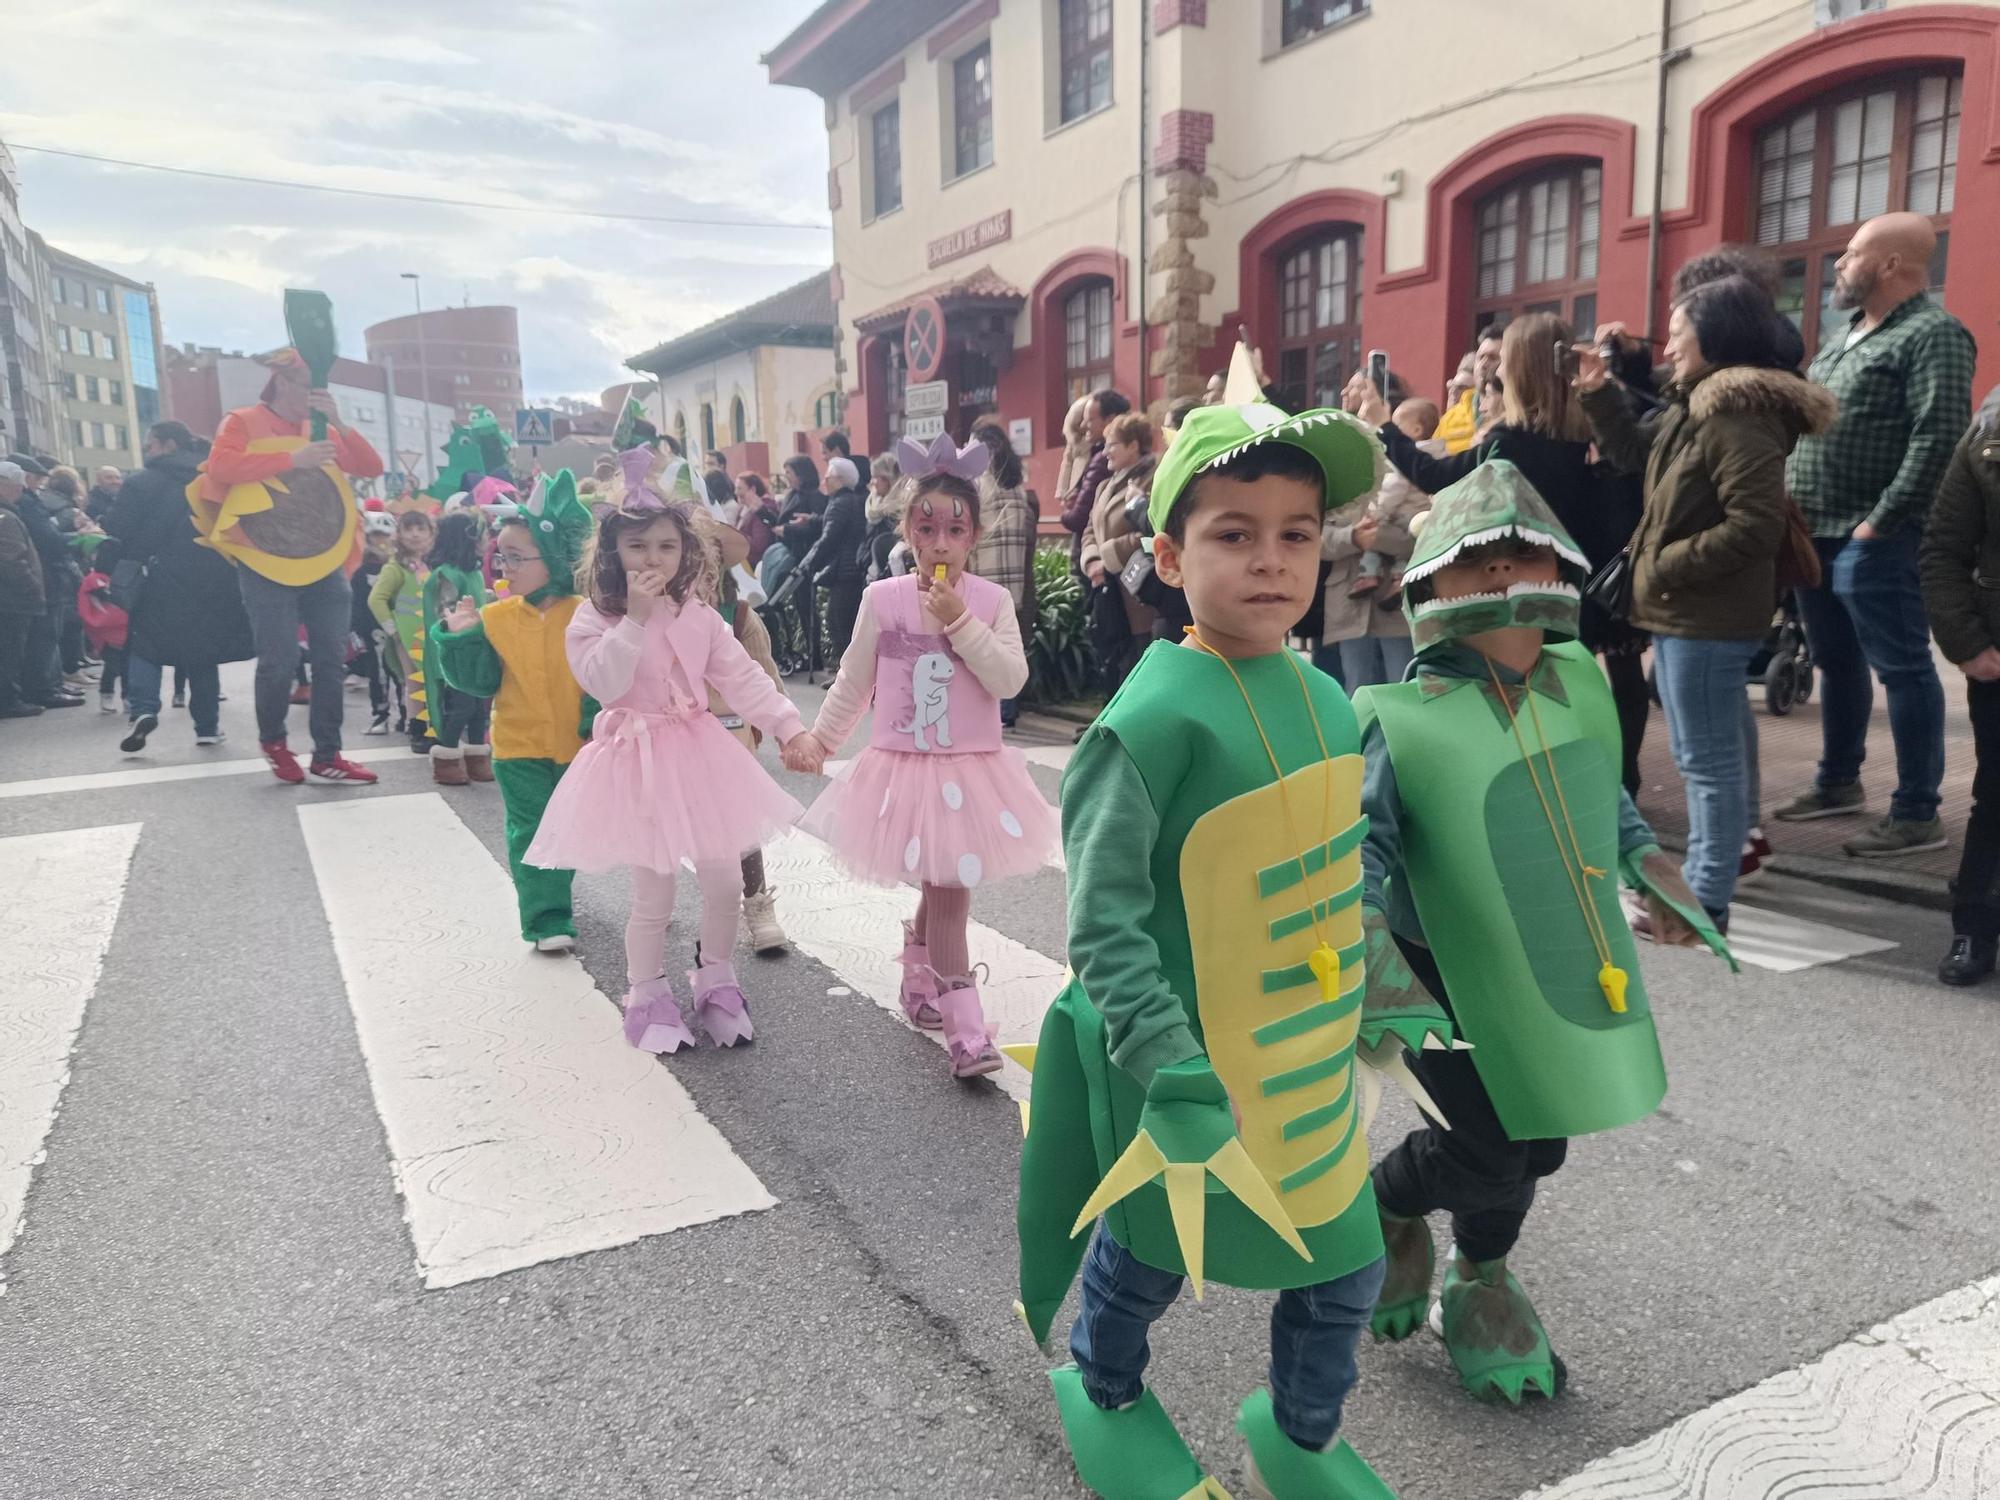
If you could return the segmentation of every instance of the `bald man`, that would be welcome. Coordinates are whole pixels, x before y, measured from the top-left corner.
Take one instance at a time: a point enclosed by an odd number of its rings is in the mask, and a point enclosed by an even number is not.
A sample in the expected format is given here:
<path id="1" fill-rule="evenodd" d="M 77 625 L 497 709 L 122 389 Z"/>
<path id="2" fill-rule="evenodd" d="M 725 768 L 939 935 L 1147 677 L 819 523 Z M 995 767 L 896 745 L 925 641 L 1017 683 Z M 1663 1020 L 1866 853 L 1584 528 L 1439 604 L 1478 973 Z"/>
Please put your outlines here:
<path id="1" fill-rule="evenodd" d="M 1918 572 L 1918 551 L 1931 501 L 1970 416 L 1975 347 L 1970 333 L 1926 294 L 1938 238 L 1929 218 L 1895 212 L 1861 224 L 1837 264 L 1832 307 L 1853 313 L 1845 326 L 1829 317 L 1809 377 L 1835 394 L 1841 409 L 1832 431 L 1800 440 L 1788 463 L 1787 480 L 1811 527 L 1824 569 L 1823 587 L 1800 592 L 1800 604 L 1822 687 L 1822 754 L 1815 786 L 1775 813 L 1781 821 L 1862 814 L 1866 803 L 1860 780 L 1873 700 L 1872 669 L 1886 688 L 1898 775 L 1887 816 L 1843 845 L 1852 858 L 1889 858 L 1944 847 L 1938 796 L 1944 767 L 1944 699 L 1932 655 Z"/>

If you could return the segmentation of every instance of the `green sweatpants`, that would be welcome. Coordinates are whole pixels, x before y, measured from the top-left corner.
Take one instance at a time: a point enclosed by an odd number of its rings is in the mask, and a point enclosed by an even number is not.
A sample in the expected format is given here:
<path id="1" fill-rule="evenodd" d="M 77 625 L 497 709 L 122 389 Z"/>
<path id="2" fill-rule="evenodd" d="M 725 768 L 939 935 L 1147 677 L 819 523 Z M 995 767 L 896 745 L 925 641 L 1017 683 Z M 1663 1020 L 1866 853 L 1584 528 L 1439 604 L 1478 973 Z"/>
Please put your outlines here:
<path id="1" fill-rule="evenodd" d="M 523 859 L 536 834 L 542 815 L 566 767 L 546 758 L 495 758 L 492 765 L 505 807 L 505 833 L 510 871 L 517 894 L 522 937 L 529 942 L 556 936 L 575 936 L 572 902 L 573 871 L 548 869 L 526 864 Z"/>

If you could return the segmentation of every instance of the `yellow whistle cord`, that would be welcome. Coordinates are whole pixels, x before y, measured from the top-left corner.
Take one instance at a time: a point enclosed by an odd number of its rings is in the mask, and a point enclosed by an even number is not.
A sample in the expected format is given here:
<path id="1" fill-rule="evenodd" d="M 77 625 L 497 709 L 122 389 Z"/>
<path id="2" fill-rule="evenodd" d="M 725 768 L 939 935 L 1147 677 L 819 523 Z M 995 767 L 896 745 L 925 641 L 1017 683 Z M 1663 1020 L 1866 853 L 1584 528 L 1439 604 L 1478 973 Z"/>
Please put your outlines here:
<path id="1" fill-rule="evenodd" d="M 1281 765 L 1245 684 L 1228 658 L 1204 642 L 1195 626 L 1186 630 L 1198 647 L 1220 661 L 1236 684 L 1271 765 L 1287 826 L 1296 847 L 1305 848 L 1292 812 Z M 1319 903 L 1311 897 L 1310 870 L 1304 868 L 1304 852 L 1299 859 L 1306 878 L 1307 911 L 1317 943 L 1308 963 L 1319 983 L 1322 1000 L 1330 1002 L 1338 998 L 1340 988 L 1339 957 L 1329 940 Z M 1301 668 L 1288 648 L 1283 652 L 1294 669 L 1308 718 L 1313 727 L 1323 763 L 1329 766 L 1324 778 L 1325 800 L 1323 809 L 1321 847 L 1333 837 L 1331 756 Z"/>
<path id="2" fill-rule="evenodd" d="M 1552 807 L 1513 706 L 1489 659 L 1489 676 L 1516 738 L 1601 964 L 1597 979 L 1609 1008 L 1615 1013 L 1626 1013 L 1629 975 L 1615 964 L 1608 937 L 1590 892 L 1589 880 L 1605 878 L 1606 872 L 1587 865 L 1535 701 L 1532 687 L 1524 681 L 1523 692 L 1555 793 L 1555 803 Z"/>

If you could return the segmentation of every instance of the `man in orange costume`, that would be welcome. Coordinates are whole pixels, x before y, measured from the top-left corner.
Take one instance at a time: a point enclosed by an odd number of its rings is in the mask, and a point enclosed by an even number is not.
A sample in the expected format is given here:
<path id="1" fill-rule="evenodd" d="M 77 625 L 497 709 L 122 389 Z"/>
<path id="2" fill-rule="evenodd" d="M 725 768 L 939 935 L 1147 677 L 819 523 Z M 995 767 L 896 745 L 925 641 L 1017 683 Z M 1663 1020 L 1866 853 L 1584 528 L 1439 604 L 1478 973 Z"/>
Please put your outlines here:
<path id="1" fill-rule="evenodd" d="M 260 746 L 279 780 L 298 784 L 306 774 L 288 747 L 286 721 L 303 628 L 311 674 L 312 776 L 328 781 L 373 783 L 377 776 L 341 755 L 345 661 L 352 601 L 349 578 L 362 552 L 355 502 L 345 476 L 381 476 L 383 460 L 363 437 L 342 425 L 330 393 L 311 389 L 307 368 L 289 348 L 268 360 L 272 372 L 257 405 L 232 411 L 222 421 L 200 480 L 189 491 L 198 527 L 209 544 L 235 560 L 257 651 L 255 698 Z M 327 417 L 327 439 L 309 441 L 306 423 L 314 411 Z"/>

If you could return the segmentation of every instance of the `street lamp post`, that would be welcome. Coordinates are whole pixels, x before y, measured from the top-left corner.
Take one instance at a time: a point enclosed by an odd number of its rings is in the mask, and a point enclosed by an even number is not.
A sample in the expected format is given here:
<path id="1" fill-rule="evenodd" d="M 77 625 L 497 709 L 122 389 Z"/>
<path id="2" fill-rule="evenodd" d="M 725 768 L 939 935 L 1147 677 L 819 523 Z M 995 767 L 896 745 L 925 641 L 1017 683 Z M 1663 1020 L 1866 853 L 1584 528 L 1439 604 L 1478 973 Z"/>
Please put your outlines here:
<path id="1" fill-rule="evenodd" d="M 417 330 L 422 404 L 424 416 L 426 466 L 430 469 L 432 481 L 437 477 L 437 458 L 432 436 L 430 389 L 428 379 L 427 346 L 423 322 L 419 273 L 406 273 L 400 277 L 412 281 L 416 315 L 418 320 Z"/>

